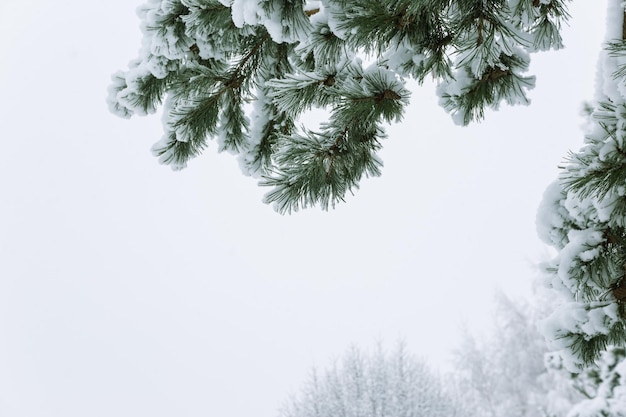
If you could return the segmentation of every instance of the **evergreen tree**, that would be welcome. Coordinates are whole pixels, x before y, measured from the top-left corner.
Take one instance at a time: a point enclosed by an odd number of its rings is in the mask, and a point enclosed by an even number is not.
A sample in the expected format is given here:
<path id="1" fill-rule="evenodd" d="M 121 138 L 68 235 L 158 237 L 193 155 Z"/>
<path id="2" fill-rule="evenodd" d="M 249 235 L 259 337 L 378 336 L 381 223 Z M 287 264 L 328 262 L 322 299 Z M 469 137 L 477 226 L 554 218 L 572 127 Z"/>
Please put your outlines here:
<path id="1" fill-rule="evenodd" d="M 598 88 L 595 100 L 587 105 L 588 121 L 584 146 L 578 151 L 570 154 L 557 181 L 546 190 L 538 218 L 538 231 L 544 241 L 558 249 L 558 254 L 547 266 L 546 284 L 560 294 L 562 302 L 542 326 L 553 348 L 560 351 L 567 367 L 573 371 L 591 363 L 610 345 L 624 345 L 626 341 L 626 205 L 626 86 L 626 27 L 624 2 L 616 0 L 609 0 L 606 46 L 601 55 Z"/>
<path id="2" fill-rule="evenodd" d="M 454 371 L 449 379 L 454 381 L 464 409 L 472 411 L 472 417 L 565 417 L 565 413 L 558 413 L 550 394 L 558 381 L 564 388 L 559 391 L 559 402 L 564 403 L 563 398 L 569 395 L 575 399 L 580 399 L 571 388 L 571 377 L 554 372 L 549 374 L 544 364 L 544 359 L 548 352 L 544 338 L 537 328 L 537 322 L 543 314 L 528 302 L 513 300 L 502 293 L 496 293 L 492 327 L 488 333 L 479 337 L 466 331 L 463 333 L 460 346 L 456 349 L 454 357 Z M 560 409 L 570 409 L 573 402 L 563 405 Z"/>
<path id="3" fill-rule="evenodd" d="M 528 104 L 526 92 L 534 86 L 534 77 L 525 75 L 529 62 L 529 52 L 561 48 L 560 25 L 568 17 L 564 0 L 321 0 L 150 0 L 139 12 L 144 36 L 140 54 L 127 71 L 115 73 L 108 100 L 111 110 L 122 117 L 154 113 L 163 101 L 164 137 L 152 147 L 161 162 L 179 170 L 206 147 L 208 138 L 216 138 L 219 149 L 238 154 L 245 173 L 257 177 L 262 185 L 271 187 L 265 199 L 283 213 L 316 204 L 328 209 L 357 187 L 363 176 L 379 176 L 382 164 L 377 154 L 385 137 L 383 124 L 400 121 L 410 96 L 404 81 L 410 77 L 422 82 L 428 75 L 439 81 L 440 102 L 460 125 L 482 118 L 486 107 L 497 108 L 501 103 Z M 330 118 L 316 130 L 296 127 L 301 116 L 310 108 L 326 108 Z"/>

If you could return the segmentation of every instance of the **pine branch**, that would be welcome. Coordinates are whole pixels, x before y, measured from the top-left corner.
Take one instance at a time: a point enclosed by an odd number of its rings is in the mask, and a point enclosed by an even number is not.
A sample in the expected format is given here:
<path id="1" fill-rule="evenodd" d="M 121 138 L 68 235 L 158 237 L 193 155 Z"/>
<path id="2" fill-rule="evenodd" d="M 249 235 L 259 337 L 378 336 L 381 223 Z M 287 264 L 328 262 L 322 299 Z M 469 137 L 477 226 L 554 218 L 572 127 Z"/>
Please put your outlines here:
<path id="1" fill-rule="evenodd" d="M 470 70 L 466 68 L 461 70 L 466 72 L 465 78 L 470 81 L 464 81 L 465 85 L 459 93 L 452 94 L 446 93 L 445 85 L 442 85 L 442 104 L 446 109 L 454 114 L 458 114 L 459 120 L 464 126 L 475 120 L 480 120 L 484 118 L 484 111 L 486 107 L 498 108 L 500 102 L 505 101 L 510 104 L 529 103 L 525 91 L 534 86 L 534 77 L 525 77 L 518 75 L 515 71 L 526 70 L 528 63 L 519 57 L 502 55 L 500 58 L 501 66 L 488 67 L 477 79 L 473 77 Z"/>
<path id="2" fill-rule="evenodd" d="M 270 80 L 266 84 L 271 90 L 269 94 L 277 108 L 281 111 L 289 114 L 293 117 L 296 117 L 305 111 L 315 107 L 324 108 L 336 102 L 338 93 L 334 87 L 337 81 L 338 73 L 311 72 L 298 75 L 287 74 L 284 78 Z"/>
<path id="3" fill-rule="evenodd" d="M 338 132 L 331 128 L 319 133 L 310 133 L 306 136 L 300 136 L 285 138 L 289 141 L 288 146 L 283 146 L 275 157 L 277 168 L 260 185 L 274 187 L 265 197 L 266 202 L 275 204 L 276 209 L 281 213 L 289 213 L 318 203 L 325 210 L 344 200 L 346 193 L 357 188 L 361 176 L 380 176 L 380 161 L 374 154 L 380 148 L 379 140 L 382 136 L 381 130 L 373 126 L 367 128 L 354 129 Z"/>
<path id="4" fill-rule="evenodd" d="M 572 386 L 575 390 L 586 398 L 588 399 L 592 399 L 596 397 L 592 395 L 587 392 L 584 388 L 573 384 Z M 537 1 L 539 0 L 534 0 Z"/>
<path id="5" fill-rule="evenodd" d="M 612 323 L 606 323 L 608 330 L 604 333 L 589 334 L 581 329 L 575 332 L 569 331 L 565 331 L 558 338 L 574 356 L 577 360 L 577 366 L 581 369 L 587 366 L 592 365 L 595 361 L 608 346 L 615 345 L 623 345 L 626 341 L 626 330 L 623 319 L 621 318 Z M 620 303 L 620 315 L 623 317 L 623 305 Z M 602 305 L 599 306 L 589 307 L 590 309 L 597 308 L 602 308 Z"/>
<path id="6" fill-rule="evenodd" d="M 564 168 L 565 172 L 560 176 L 566 190 L 575 193 L 579 198 L 584 199 L 592 196 L 600 201 L 604 200 L 615 191 L 616 187 L 626 182 L 626 152 L 623 148 L 624 144 L 617 137 L 617 128 L 618 118 L 616 114 L 620 109 L 610 102 L 601 102 L 592 117 L 597 121 L 598 125 L 605 134 L 600 137 L 594 138 L 590 145 L 586 147 L 585 151 L 577 154 L 571 153 L 565 161 L 569 164 Z M 606 151 L 608 144 L 612 145 L 610 151 Z M 603 156 L 599 157 L 602 151 Z"/>
<path id="7" fill-rule="evenodd" d="M 623 58 L 626 54 L 626 40 L 616 41 L 606 43 L 606 49 L 611 57 L 616 58 Z M 615 80 L 621 79 L 621 83 L 626 83 L 625 79 L 626 77 L 626 64 L 618 64 L 618 69 L 612 74 Z"/>
<path id="8" fill-rule="evenodd" d="M 329 123 L 325 125 L 320 133 L 310 132 L 303 136 L 284 138 L 275 157 L 276 169 L 260 184 L 274 188 L 265 197 L 266 202 L 274 203 L 280 213 L 296 211 L 300 208 L 319 203 L 324 210 L 345 198 L 346 193 L 356 189 L 362 176 L 379 176 L 381 163 L 374 153 L 381 147 L 379 142 L 384 134 L 378 125 L 382 120 L 389 121 L 400 116 L 408 94 L 398 81 L 380 70 L 364 73 L 361 78 L 346 78 L 345 83 L 338 87 L 343 96 L 331 115 Z"/>
<path id="9" fill-rule="evenodd" d="M 326 1 L 324 7 L 306 6 L 304 0 L 260 1 L 254 17 L 219 0 L 154 0 L 143 6 L 140 12 L 145 39 L 138 66 L 115 78 L 109 97 L 110 109 L 123 117 L 154 112 L 165 96 L 165 137 L 154 147 L 161 160 L 180 167 L 204 148 L 209 137 L 218 136 L 219 149 L 241 154 L 250 173 L 285 176 L 281 186 L 299 189 L 289 183 L 305 171 L 322 179 L 318 185 L 302 185 L 301 190 L 291 195 L 301 205 L 320 200 L 332 205 L 355 187 L 363 175 L 378 175 L 381 163 L 375 155 L 382 133 L 381 124 L 400 121 L 409 96 L 400 77 L 412 77 L 421 82 L 429 74 L 451 88 L 441 94 L 444 107 L 464 123 L 483 118 L 485 107 L 497 108 L 503 101 L 510 104 L 527 103 L 526 91 L 534 85 L 534 78 L 521 76 L 529 62 L 524 50 L 530 47 L 531 37 L 543 47 L 558 43 L 558 23 L 567 17 L 563 0 L 553 0 L 548 4 L 534 0 L 518 0 L 513 11 L 504 0 L 365 0 Z M 319 133 L 295 134 L 295 120 L 312 107 L 327 109 L 331 116 Z M 362 71 L 361 58 L 377 62 L 377 69 Z M 258 100 L 250 120 L 245 105 Z M 290 155 L 303 163 L 302 171 L 285 156 Z M 449 57 L 458 56 L 454 66 Z"/>

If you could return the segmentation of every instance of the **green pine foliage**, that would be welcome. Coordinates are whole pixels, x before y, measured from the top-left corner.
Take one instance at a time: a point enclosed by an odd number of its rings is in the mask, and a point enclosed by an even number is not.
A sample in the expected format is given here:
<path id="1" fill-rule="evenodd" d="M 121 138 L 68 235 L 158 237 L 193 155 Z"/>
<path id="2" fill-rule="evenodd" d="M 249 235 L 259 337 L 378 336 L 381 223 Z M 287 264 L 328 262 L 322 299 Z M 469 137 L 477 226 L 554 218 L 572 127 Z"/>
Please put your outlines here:
<path id="1" fill-rule="evenodd" d="M 501 104 L 528 104 L 526 92 L 534 86 L 534 77 L 522 75 L 528 70 L 529 52 L 561 48 L 559 26 L 567 19 L 566 0 L 327 0 L 307 2 L 300 0 L 150 0 L 139 11 L 144 38 L 140 54 L 127 71 L 115 73 L 109 92 L 110 110 L 123 117 L 155 113 L 163 105 L 164 137 L 152 147 L 160 162 L 179 170 L 205 149 L 210 139 L 217 139 L 219 150 L 239 155 L 244 172 L 259 179 L 262 186 L 271 187 L 265 199 L 283 213 L 318 204 L 326 210 L 356 190 L 363 177 L 380 175 L 382 163 L 376 153 L 381 149 L 385 124 L 400 122 L 411 94 L 404 86 L 409 77 L 421 82 L 428 76 L 438 80 L 442 104 L 461 125 L 484 118 L 485 108 L 497 108 Z M 330 118 L 318 128 L 296 127 L 305 113 L 314 108 L 326 109 Z"/>

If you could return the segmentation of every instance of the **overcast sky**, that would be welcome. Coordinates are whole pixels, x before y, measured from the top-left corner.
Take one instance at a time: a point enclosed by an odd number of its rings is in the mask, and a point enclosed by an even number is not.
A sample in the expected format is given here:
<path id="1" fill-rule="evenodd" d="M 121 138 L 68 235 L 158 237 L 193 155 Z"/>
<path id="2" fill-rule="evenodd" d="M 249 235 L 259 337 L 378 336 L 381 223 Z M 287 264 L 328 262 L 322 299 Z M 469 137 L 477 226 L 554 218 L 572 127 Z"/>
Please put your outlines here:
<path id="1" fill-rule="evenodd" d="M 512 296 L 528 295 L 536 272 L 532 267 L 548 253 L 535 236 L 534 216 L 543 190 L 555 177 L 564 155 L 582 144 L 580 102 L 592 97 L 597 51 L 603 35 L 605 1 L 573 2 L 571 26 L 564 31 L 566 51 L 533 56 L 532 72 L 538 76 L 530 107 L 504 108 L 479 125 L 461 129 L 438 107 L 433 86 L 416 87 L 404 123 L 391 127 L 382 154 L 385 165 L 382 178 L 364 180 L 360 192 L 330 213 L 312 209 L 282 217 L 260 201 L 265 191 L 240 173 L 236 161 L 228 154 L 217 154 L 214 143 L 182 173 L 159 165 L 148 149 L 162 136 L 159 116 L 122 120 L 108 113 L 105 97 L 111 74 L 136 57 L 140 41 L 135 0 L 94 1 L 37 1 L 0 3 L 0 331 L 0 417 L 188 416 L 272 417 L 289 392 L 297 389 L 314 364 L 322 367 L 353 344 L 368 348 L 381 339 L 390 346 L 401 336 L 412 352 L 445 369 L 462 323 L 479 330 L 488 322 L 494 288 L 500 288 Z"/>

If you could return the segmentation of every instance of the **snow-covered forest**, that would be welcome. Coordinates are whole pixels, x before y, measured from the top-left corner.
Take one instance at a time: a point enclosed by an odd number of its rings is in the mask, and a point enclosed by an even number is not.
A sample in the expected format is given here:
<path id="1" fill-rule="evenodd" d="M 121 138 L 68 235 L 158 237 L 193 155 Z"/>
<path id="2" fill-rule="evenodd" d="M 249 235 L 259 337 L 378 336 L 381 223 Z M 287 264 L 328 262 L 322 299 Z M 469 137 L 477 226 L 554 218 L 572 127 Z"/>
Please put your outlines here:
<path id="1" fill-rule="evenodd" d="M 492 306 L 494 319 L 483 333 L 478 335 L 465 331 L 460 344 L 456 347 L 452 366 L 445 372 L 435 372 L 427 362 L 410 354 L 410 349 L 402 342 L 387 350 L 380 342 L 369 354 L 354 346 L 323 370 L 314 369 L 298 393 L 288 398 L 281 412 L 280 417 L 313 417 L 331 415 L 381 417 L 385 416 L 500 417 L 575 417 L 626 416 L 626 350 L 621 347 L 612 347 L 606 350 L 596 363 L 575 374 L 566 368 L 561 357 L 548 350 L 543 336 L 538 329 L 538 323 L 545 318 L 546 295 L 537 295 L 532 303 L 526 300 L 514 300 L 502 293 L 496 293 Z"/>

